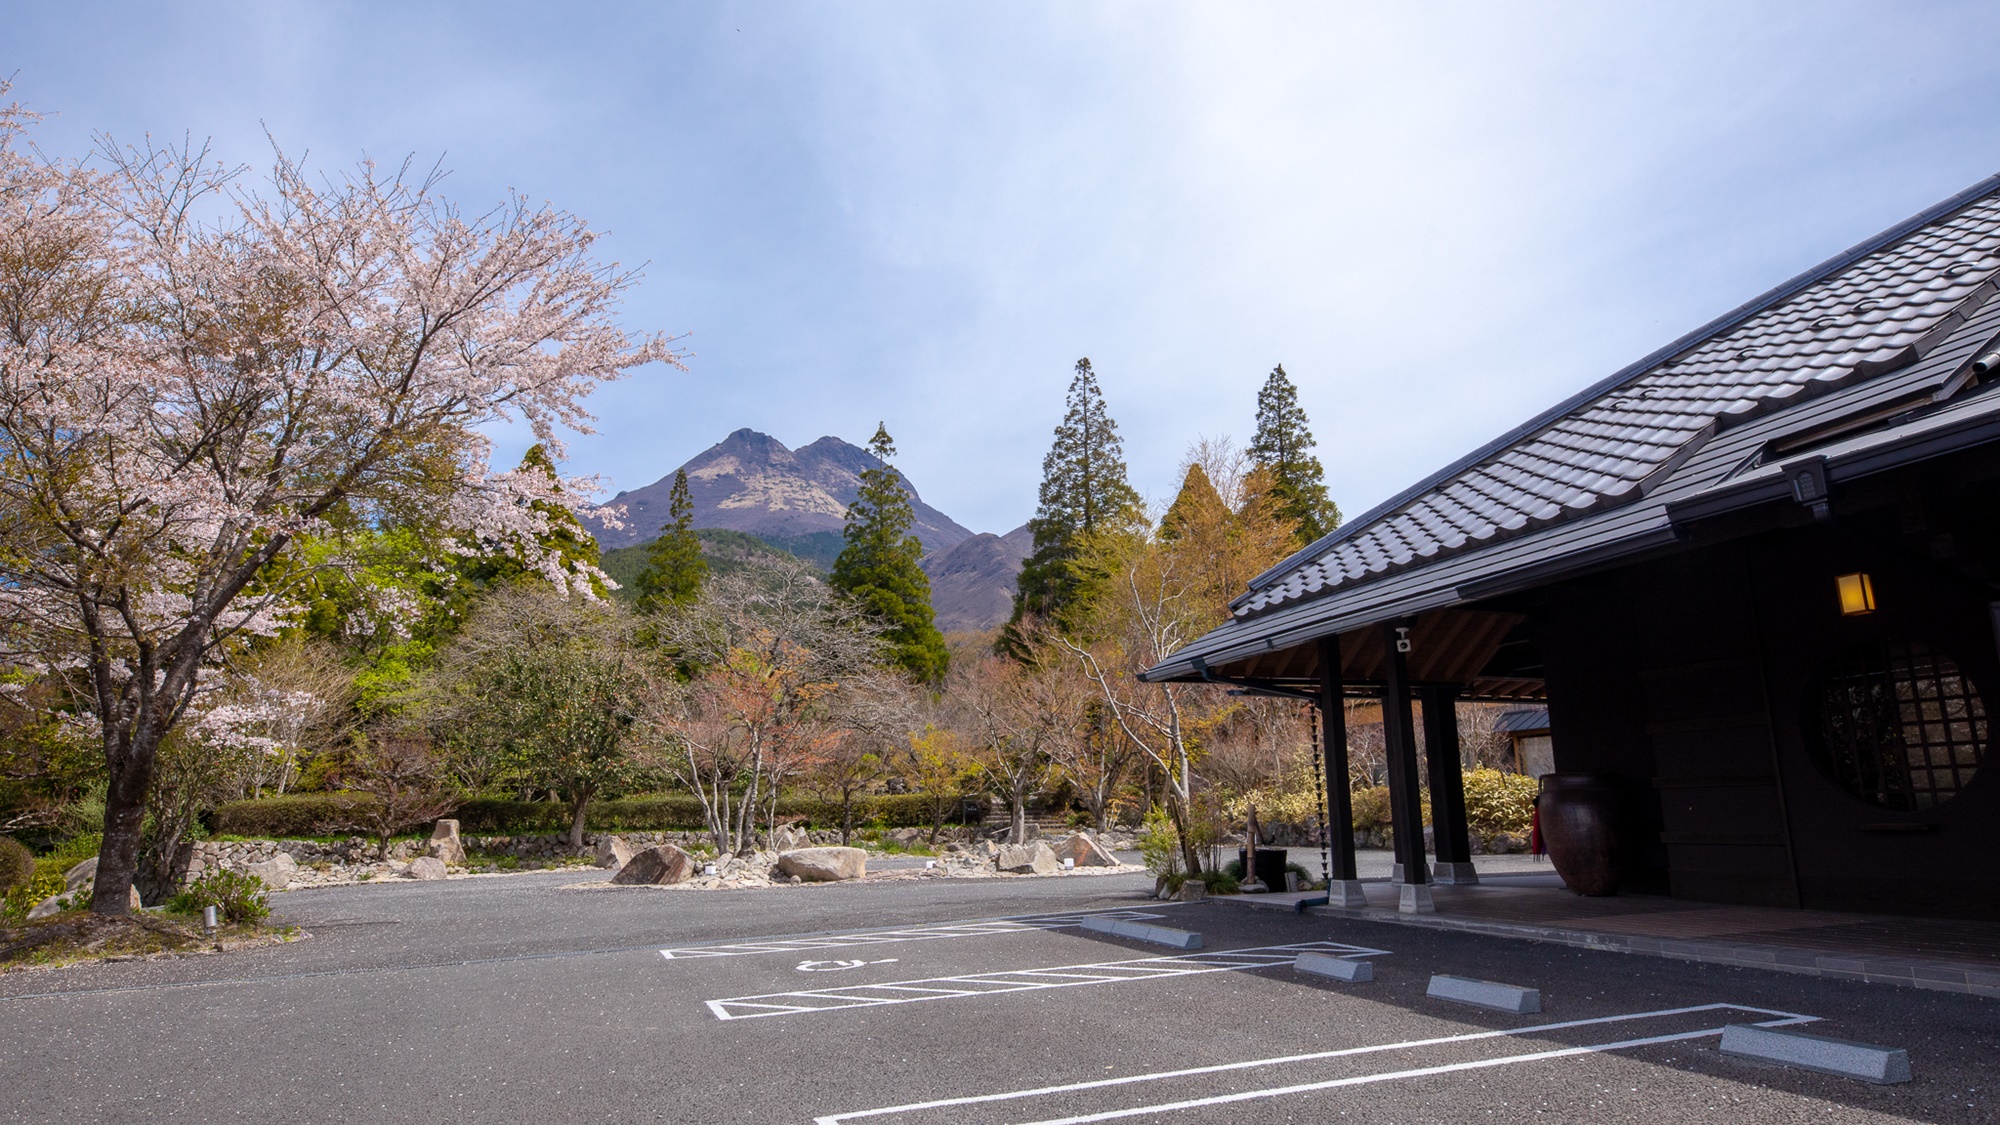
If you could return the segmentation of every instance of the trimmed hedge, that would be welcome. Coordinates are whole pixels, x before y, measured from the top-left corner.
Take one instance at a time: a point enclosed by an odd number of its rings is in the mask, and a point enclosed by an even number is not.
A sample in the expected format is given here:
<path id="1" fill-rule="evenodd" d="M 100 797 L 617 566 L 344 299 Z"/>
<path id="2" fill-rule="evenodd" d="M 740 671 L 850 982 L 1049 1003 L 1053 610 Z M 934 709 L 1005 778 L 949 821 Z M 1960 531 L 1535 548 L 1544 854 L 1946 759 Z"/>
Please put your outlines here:
<path id="1" fill-rule="evenodd" d="M 219 806 L 209 819 L 209 827 L 217 834 L 273 838 L 334 835 L 357 830 L 360 820 L 359 811 L 375 802 L 368 795 L 343 793 L 297 793 L 278 796 L 232 802 Z"/>
<path id="2" fill-rule="evenodd" d="M 373 802 L 366 794 L 306 793 L 234 802 L 218 807 L 210 819 L 211 829 L 218 834 L 263 837 L 335 835 L 356 830 L 359 810 Z M 593 831 L 700 830 L 705 824 L 699 800 L 690 793 L 656 793 L 592 802 L 586 811 L 586 826 Z M 569 828 L 569 807 L 562 802 L 477 798 L 462 802 L 453 814 L 464 833 L 506 835 L 562 832 Z M 869 796 L 855 801 L 854 820 L 856 828 L 880 822 L 890 827 L 929 827 L 928 801 L 919 794 Z M 777 806 L 780 819 L 802 818 L 810 828 L 838 828 L 841 817 L 838 803 L 801 798 L 781 798 Z M 980 806 L 964 801 L 948 823 L 965 823 L 967 812 L 976 823 Z"/>

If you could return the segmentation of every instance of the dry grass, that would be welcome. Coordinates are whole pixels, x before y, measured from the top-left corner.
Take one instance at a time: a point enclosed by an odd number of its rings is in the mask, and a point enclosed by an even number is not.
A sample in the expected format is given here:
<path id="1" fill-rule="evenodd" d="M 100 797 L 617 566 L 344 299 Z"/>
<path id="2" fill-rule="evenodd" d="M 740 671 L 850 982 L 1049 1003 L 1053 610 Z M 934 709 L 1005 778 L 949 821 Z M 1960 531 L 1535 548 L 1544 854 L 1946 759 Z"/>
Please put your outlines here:
<path id="1" fill-rule="evenodd" d="M 202 935 L 199 925 L 187 920 L 150 914 L 110 917 L 77 911 L 10 927 L 0 927 L 0 973 L 41 968 L 56 968 L 79 964 L 188 956 L 290 940 L 300 935 L 290 927 L 276 929 L 225 927 L 212 937 Z"/>

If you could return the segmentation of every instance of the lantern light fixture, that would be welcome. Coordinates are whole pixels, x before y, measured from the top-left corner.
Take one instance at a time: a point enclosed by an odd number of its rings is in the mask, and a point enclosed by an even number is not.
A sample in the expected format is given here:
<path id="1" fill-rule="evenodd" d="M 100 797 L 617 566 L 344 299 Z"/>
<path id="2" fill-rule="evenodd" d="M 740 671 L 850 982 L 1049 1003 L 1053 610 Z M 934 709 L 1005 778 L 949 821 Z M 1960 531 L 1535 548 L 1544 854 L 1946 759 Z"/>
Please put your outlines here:
<path id="1" fill-rule="evenodd" d="M 1855 573 L 1837 576 L 1836 583 L 1841 612 L 1845 616 L 1857 616 L 1872 613 L 1876 608 L 1875 597 L 1870 576 L 1866 573 Z"/>

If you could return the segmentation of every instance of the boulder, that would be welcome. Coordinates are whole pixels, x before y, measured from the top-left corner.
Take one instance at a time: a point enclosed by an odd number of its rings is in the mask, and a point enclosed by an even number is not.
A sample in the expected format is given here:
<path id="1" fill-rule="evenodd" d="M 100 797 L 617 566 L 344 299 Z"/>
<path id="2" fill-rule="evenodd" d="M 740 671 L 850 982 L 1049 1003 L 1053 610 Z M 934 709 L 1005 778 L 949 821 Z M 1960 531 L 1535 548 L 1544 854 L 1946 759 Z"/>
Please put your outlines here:
<path id="1" fill-rule="evenodd" d="M 1076 867 L 1117 866 L 1118 860 L 1096 840 L 1086 833 L 1078 832 L 1066 838 L 1055 846 L 1054 853 L 1059 861 L 1063 859 L 1073 860 Z"/>
<path id="2" fill-rule="evenodd" d="M 444 860 L 433 856 L 423 856 L 412 860 L 403 873 L 406 877 L 426 881 L 441 880 L 447 878 L 447 866 Z"/>
<path id="3" fill-rule="evenodd" d="M 99 858 L 94 856 L 80 862 L 69 869 L 65 875 L 66 892 L 73 891 L 84 884 L 94 881 Z"/>
<path id="4" fill-rule="evenodd" d="M 866 852 L 859 848 L 845 847 L 813 847 L 784 852 L 778 857 L 777 866 L 784 874 L 798 877 L 806 881 L 837 881 L 862 878 L 866 873 Z"/>
<path id="5" fill-rule="evenodd" d="M 926 839 L 928 835 L 928 830 L 915 827 L 906 827 L 893 830 L 887 834 L 888 839 L 892 840 L 905 847 L 918 843 Z"/>
<path id="6" fill-rule="evenodd" d="M 37 903 L 26 915 L 26 920 L 33 921 L 60 913 L 64 899 L 71 898 L 79 909 L 89 907 L 90 884 L 86 883 L 81 887 L 51 895 Z M 135 913 L 143 909 L 143 903 L 136 888 L 128 888 L 129 909 Z"/>
<path id="7" fill-rule="evenodd" d="M 1035 841 L 1018 845 L 1004 845 L 999 848 L 996 863 L 998 871 L 1042 875 L 1052 874 L 1061 868 L 1057 855 L 1045 842 Z"/>
<path id="8" fill-rule="evenodd" d="M 272 859 L 250 865 L 245 869 L 246 873 L 262 881 L 268 890 L 281 891 L 286 889 L 297 872 L 298 865 L 291 855 L 280 851 Z"/>
<path id="9" fill-rule="evenodd" d="M 595 864 L 600 868 L 615 870 L 622 868 L 629 862 L 638 849 L 619 836 L 606 834 L 597 836 L 595 847 Z"/>
<path id="10" fill-rule="evenodd" d="M 1207 886 L 1198 880 L 1190 878 L 1184 882 L 1175 896 L 1177 900 L 1186 902 L 1201 901 L 1207 897 Z"/>
<path id="11" fill-rule="evenodd" d="M 463 866 L 466 860 L 465 851 L 459 833 L 459 822 L 455 819 L 441 819 L 436 822 L 426 855 L 441 860 L 446 864 Z"/>
<path id="12" fill-rule="evenodd" d="M 686 852 L 671 844 L 662 844 L 633 852 L 611 879 L 611 883 L 622 885 L 658 885 L 678 883 L 688 878 L 694 870 L 693 862 Z"/>
<path id="13" fill-rule="evenodd" d="M 791 826 L 784 826 L 777 829 L 770 837 L 770 849 L 779 852 L 800 849 L 810 846 L 809 834 L 803 829 Z"/>

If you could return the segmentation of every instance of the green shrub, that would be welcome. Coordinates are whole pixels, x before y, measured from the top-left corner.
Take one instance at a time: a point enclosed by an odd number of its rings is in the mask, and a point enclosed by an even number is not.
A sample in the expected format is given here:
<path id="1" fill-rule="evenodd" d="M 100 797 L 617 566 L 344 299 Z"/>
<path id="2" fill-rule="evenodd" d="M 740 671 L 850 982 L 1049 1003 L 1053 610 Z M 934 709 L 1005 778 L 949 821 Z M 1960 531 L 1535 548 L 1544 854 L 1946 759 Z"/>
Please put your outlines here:
<path id="1" fill-rule="evenodd" d="M 1207 887 L 1209 894 L 1228 895 L 1240 893 L 1240 880 L 1226 871 L 1214 870 L 1202 871 L 1198 878 Z"/>
<path id="2" fill-rule="evenodd" d="M 102 846 L 102 835 L 98 832 L 85 832 L 70 837 L 64 840 L 45 857 L 42 861 L 59 865 L 64 872 L 78 863 L 98 855 Z"/>
<path id="3" fill-rule="evenodd" d="M 33 856 L 28 850 L 10 836 L 0 836 L 0 895 L 29 881 L 33 876 L 35 864 Z"/>
<path id="4" fill-rule="evenodd" d="M 1473 832 L 1483 835 L 1506 833 L 1525 836 L 1530 831 L 1539 784 L 1536 778 L 1489 769 L 1474 769 L 1463 774 L 1468 826 Z"/>
<path id="5" fill-rule="evenodd" d="M 219 806 L 212 815 L 210 827 L 215 834 L 267 838 L 332 835 L 355 830 L 367 805 L 373 804 L 373 798 L 363 794 L 341 793 L 297 793 L 278 796 L 232 802 Z"/>
<path id="6" fill-rule="evenodd" d="M 335 835 L 354 830 L 361 811 L 374 799 L 359 793 L 295 793 L 282 796 L 232 802 L 216 808 L 209 825 L 216 835 L 270 838 Z M 592 802 L 586 810 L 586 827 L 592 831 L 693 831 L 706 827 L 699 799 L 688 793 L 641 794 Z M 565 802 L 482 797 L 463 800 L 452 814 L 464 834 L 517 835 L 555 833 L 569 829 L 570 811 Z M 906 794 L 865 797 L 854 802 L 855 824 L 879 823 L 885 828 L 930 826 L 926 797 Z M 780 821 L 800 821 L 810 828 L 839 828 L 842 816 L 838 803 L 786 796 L 777 803 Z"/>
<path id="7" fill-rule="evenodd" d="M 61 871 L 39 870 L 25 882 L 8 891 L 0 908 L 0 920 L 20 922 L 35 905 L 50 896 L 65 891 L 65 883 Z"/>
<path id="8" fill-rule="evenodd" d="M 1360 832 L 1388 831 L 1392 821 L 1389 800 L 1389 789 L 1385 786 L 1352 789 L 1353 829 Z"/>
<path id="9" fill-rule="evenodd" d="M 270 913 L 267 892 L 261 880 L 248 874 L 218 868 L 205 874 L 189 885 L 187 889 L 169 899 L 166 909 L 176 913 L 199 915 L 209 906 L 214 906 L 227 922 L 238 925 L 254 925 L 263 921 Z"/>
<path id="10" fill-rule="evenodd" d="M 1179 835 L 1165 809 L 1156 805 L 1147 812 L 1138 840 L 1142 860 L 1148 870 L 1171 881 L 1179 878 L 1182 873 L 1182 858 Z M 1178 882 L 1170 882 L 1171 886 L 1178 888 Z"/>

